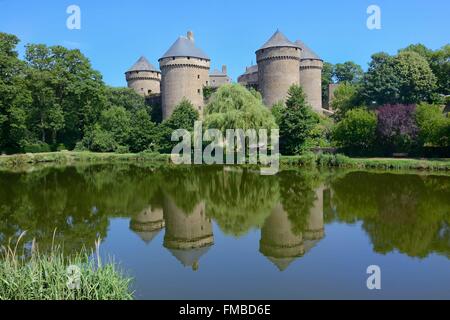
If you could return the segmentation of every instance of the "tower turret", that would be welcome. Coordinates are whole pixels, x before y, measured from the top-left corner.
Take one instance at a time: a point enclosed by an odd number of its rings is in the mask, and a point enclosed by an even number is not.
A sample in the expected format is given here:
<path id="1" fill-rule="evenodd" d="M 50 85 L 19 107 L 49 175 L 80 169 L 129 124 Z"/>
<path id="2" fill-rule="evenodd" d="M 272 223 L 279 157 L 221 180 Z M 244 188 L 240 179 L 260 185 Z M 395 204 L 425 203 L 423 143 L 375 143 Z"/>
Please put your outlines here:
<path id="1" fill-rule="evenodd" d="M 256 53 L 258 69 L 258 73 L 259 89 L 262 95 L 264 104 L 270 108 L 276 103 L 286 99 L 289 87 L 294 84 L 299 84 L 299 77 L 301 49 L 295 44 L 288 40 L 278 29 L 274 34 Z"/>
<path id="2" fill-rule="evenodd" d="M 180 36 L 163 56 L 159 60 L 160 67 L 162 74 L 161 86 L 163 119 L 169 118 L 178 104 L 185 98 L 189 100 L 197 109 L 201 115 L 204 103 L 203 92 L 203 87 L 207 85 L 209 80 L 210 59 L 202 50 L 195 46 L 194 41 L 194 36 L 192 32 L 188 32 L 186 37 Z"/>
<path id="3" fill-rule="evenodd" d="M 143 96 L 148 96 L 161 93 L 160 92 L 161 72 L 154 67 L 143 55 L 125 74 L 128 87 L 133 89 L 139 94 Z"/>
<path id="4" fill-rule="evenodd" d="M 300 40 L 298 40 L 295 42 L 302 50 L 300 65 L 300 84 L 304 91 L 308 102 L 316 112 L 323 113 L 322 104 L 322 78 L 323 60 Z"/>

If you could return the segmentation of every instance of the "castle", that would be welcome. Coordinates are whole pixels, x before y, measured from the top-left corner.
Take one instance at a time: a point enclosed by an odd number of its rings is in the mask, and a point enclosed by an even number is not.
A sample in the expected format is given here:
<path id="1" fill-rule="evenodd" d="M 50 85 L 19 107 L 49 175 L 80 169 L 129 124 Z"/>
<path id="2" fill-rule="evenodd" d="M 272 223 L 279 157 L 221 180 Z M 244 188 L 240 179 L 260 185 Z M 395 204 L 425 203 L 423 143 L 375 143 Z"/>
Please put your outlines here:
<path id="1" fill-rule="evenodd" d="M 132 88 L 141 95 L 158 102 L 161 106 L 163 119 L 168 119 L 183 98 L 187 99 L 202 113 L 205 102 L 203 91 L 205 87 L 216 88 L 224 84 L 231 83 L 231 79 L 227 74 L 227 69 L 224 64 L 221 71 L 217 70 L 210 72 L 210 58 L 199 48 L 195 44 L 193 32 L 189 31 L 186 36 L 180 36 L 159 60 L 159 70 L 152 65 L 145 57 L 141 57 L 125 74 L 128 87 Z M 258 90 L 261 94 L 265 105 L 270 108 L 278 102 L 285 100 L 290 86 L 294 84 L 300 85 L 306 94 L 307 100 L 316 112 L 321 113 L 327 112 L 322 107 L 322 94 L 321 83 L 323 60 L 319 57 L 301 41 L 291 42 L 278 29 L 271 38 L 260 48 L 256 52 L 257 65 L 247 67 L 246 72 L 238 78 L 238 83 Z"/>

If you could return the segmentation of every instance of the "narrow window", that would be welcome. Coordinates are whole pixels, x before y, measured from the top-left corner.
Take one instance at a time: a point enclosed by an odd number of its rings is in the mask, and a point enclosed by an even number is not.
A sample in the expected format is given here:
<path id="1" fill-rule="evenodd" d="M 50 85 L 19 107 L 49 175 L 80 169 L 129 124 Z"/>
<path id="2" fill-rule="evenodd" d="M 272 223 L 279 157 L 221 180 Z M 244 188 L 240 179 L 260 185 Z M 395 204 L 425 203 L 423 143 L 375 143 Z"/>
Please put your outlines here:
<path id="1" fill-rule="evenodd" d="M 201 89 L 198 89 L 198 94 L 202 93 L 201 92 Z"/>
<path id="2" fill-rule="evenodd" d="M 198 75 L 198 79 L 200 79 L 200 75 Z"/>

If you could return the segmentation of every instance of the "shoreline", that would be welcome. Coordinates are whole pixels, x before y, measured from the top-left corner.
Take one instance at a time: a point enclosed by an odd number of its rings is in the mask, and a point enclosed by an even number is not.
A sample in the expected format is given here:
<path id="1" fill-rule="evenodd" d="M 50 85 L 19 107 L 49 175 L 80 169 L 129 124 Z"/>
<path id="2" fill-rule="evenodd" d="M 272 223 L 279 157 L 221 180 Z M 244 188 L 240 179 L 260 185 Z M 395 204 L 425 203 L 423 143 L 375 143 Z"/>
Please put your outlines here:
<path id="1" fill-rule="evenodd" d="M 450 158 L 443 159 L 439 158 L 433 159 L 401 158 L 353 158 L 339 154 L 335 155 L 331 154 L 316 154 L 308 153 L 297 156 L 280 156 L 280 170 L 304 167 L 356 169 L 368 170 L 373 169 L 391 171 L 440 172 L 450 172 Z M 62 151 L 58 152 L 28 154 L 0 155 L 0 170 L 6 171 L 45 165 L 51 166 L 56 164 L 67 166 L 78 164 L 97 164 L 134 163 L 154 165 L 172 165 L 169 154 L 147 153 L 129 153 L 125 154 L 113 153 L 77 152 L 71 151 Z M 240 167 L 256 167 L 258 166 L 245 164 Z"/>

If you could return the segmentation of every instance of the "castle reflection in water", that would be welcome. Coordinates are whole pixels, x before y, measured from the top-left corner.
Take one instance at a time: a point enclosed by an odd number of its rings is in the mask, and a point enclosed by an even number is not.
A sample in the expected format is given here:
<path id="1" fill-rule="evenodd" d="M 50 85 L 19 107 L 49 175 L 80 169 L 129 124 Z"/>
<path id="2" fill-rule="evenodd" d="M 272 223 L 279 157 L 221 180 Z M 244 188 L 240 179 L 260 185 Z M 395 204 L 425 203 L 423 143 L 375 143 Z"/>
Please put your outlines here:
<path id="1" fill-rule="evenodd" d="M 164 240 L 163 244 L 181 264 L 194 270 L 198 270 L 200 260 L 214 244 L 212 221 L 207 212 L 208 208 L 204 201 L 197 202 L 192 210 L 188 211 L 179 208 L 169 194 L 163 193 L 163 208 L 148 207 L 132 218 L 130 222 L 130 227 L 147 245 L 165 228 Z M 260 231 L 260 246 L 259 251 L 281 271 L 286 270 L 293 261 L 303 256 L 313 249 L 320 240 L 324 238 L 324 203 L 329 206 L 330 190 L 322 185 L 316 189 L 312 206 L 307 215 L 302 230 L 295 230 L 294 225 L 281 202 L 274 206 L 265 220 Z"/>

